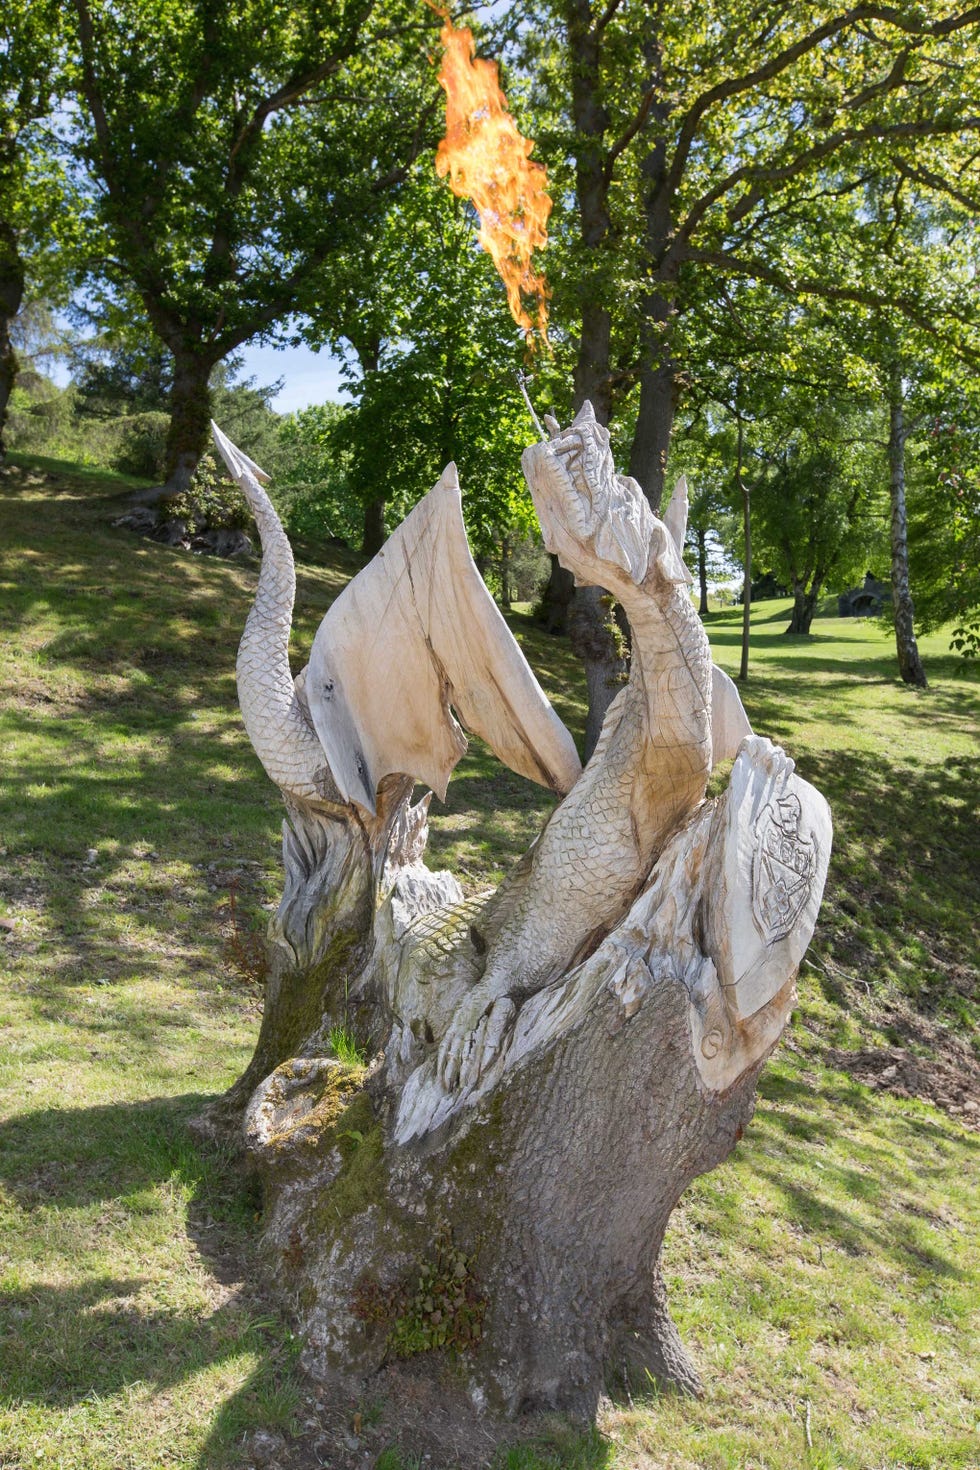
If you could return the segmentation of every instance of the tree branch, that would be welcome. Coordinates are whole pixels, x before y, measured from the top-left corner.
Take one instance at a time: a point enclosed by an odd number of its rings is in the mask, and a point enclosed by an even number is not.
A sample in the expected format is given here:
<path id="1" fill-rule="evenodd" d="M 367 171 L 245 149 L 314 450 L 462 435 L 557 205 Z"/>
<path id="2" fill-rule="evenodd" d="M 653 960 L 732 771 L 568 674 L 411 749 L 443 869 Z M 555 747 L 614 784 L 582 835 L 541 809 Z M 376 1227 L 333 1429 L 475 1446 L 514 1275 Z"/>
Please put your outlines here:
<path id="1" fill-rule="evenodd" d="M 685 171 L 688 158 L 703 117 L 716 104 L 746 92 L 779 75 L 823 42 L 839 34 L 850 26 L 869 20 L 882 20 L 902 33 L 924 38 L 945 36 L 980 22 L 980 5 L 933 25 L 921 25 L 891 6 L 859 5 L 813 29 L 796 42 L 748 73 L 720 82 L 695 100 L 682 120 L 673 162 L 664 185 L 669 198 L 676 192 Z"/>
<path id="2" fill-rule="evenodd" d="M 895 164 L 903 178 L 945 195 L 962 205 L 976 214 L 980 214 L 980 190 L 975 194 L 970 194 L 957 188 L 947 180 L 920 166 L 912 166 L 902 159 L 898 159 Z"/>
<path id="3" fill-rule="evenodd" d="M 623 0 L 608 0 L 606 7 L 601 16 L 597 19 L 593 28 L 594 35 L 600 35 L 605 29 L 611 21 L 621 6 Z"/>
<path id="4" fill-rule="evenodd" d="M 648 116 L 656 96 L 660 81 L 650 86 L 641 99 L 639 107 L 631 122 L 607 151 L 603 169 L 603 177 L 607 185 L 611 180 L 614 167 L 617 160 L 642 128 Z"/>
<path id="5" fill-rule="evenodd" d="M 694 263 L 707 265 L 770 284 L 789 296 L 811 296 L 827 301 L 843 301 L 868 306 L 887 314 L 896 310 L 932 337 L 936 337 L 936 318 L 920 308 L 918 304 L 898 296 L 889 297 L 861 287 L 836 284 L 809 277 L 792 280 L 782 272 L 762 261 L 740 259 L 722 250 L 712 251 L 689 249 L 684 258 Z M 971 365 L 980 366 L 980 351 L 960 342 L 950 344 Z M 974 319 L 947 311 L 947 316 L 965 326 L 976 328 L 977 323 Z"/>
<path id="6" fill-rule="evenodd" d="M 915 137 L 942 136 L 960 132 L 980 130 L 980 115 L 945 123 L 929 121 L 903 123 L 843 130 L 804 151 L 788 164 L 769 168 L 747 165 L 734 170 L 692 204 L 687 216 L 676 231 L 675 240 L 680 246 L 688 240 L 711 206 L 740 183 L 785 183 L 850 144 Z M 733 215 L 733 220 L 742 217 L 753 205 L 749 204 Z"/>

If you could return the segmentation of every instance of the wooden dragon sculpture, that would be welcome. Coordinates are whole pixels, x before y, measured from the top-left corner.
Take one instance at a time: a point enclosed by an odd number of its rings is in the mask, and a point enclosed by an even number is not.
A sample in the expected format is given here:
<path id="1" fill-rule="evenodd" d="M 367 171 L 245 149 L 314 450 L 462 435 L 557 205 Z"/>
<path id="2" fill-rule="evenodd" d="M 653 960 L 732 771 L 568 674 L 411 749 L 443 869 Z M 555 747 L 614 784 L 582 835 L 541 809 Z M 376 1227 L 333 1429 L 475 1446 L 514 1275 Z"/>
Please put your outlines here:
<path id="1" fill-rule="evenodd" d="M 651 1018 L 667 991 L 682 998 L 699 1119 L 734 1118 L 737 1088 L 747 1089 L 790 1015 L 797 969 L 816 920 L 830 851 L 831 827 L 826 803 L 777 746 L 752 732 L 733 683 L 713 665 L 682 560 L 687 495 L 681 484 L 663 521 L 653 513 L 636 482 L 615 473 L 608 435 L 586 403 L 571 426 L 526 449 L 522 463 L 547 546 L 579 582 L 607 588 L 625 610 L 633 637 L 629 679 L 610 706 L 596 751 L 582 771 L 573 742 L 548 703 L 476 571 L 466 541 L 453 465 L 331 607 L 315 637 L 308 666 L 293 680 L 287 651 L 295 581 L 289 544 L 255 466 L 215 428 L 216 442 L 255 515 L 264 549 L 258 587 L 238 656 L 238 688 L 246 729 L 265 768 L 285 797 L 286 892 L 272 930 L 274 958 L 263 1043 L 239 1093 L 255 1156 L 280 1157 L 284 1143 L 316 1109 L 332 1063 L 325 1037 L 342 989 L 344 1014 L 364 1018 L 377 1052 L 367 1087 L 405 1177 L 435 1150 L 449 1160 L 464 1134 L 484 1121 L 494 1096 L 516 1095 L 552 1056 L 570 1054 L 598 1015 L 608 1038 Z M 494 893 L 465 897 L 454 877 L 424 867 L 428 796 L 411 805 L 416 780 L 440 795 L 466 746 L 460 725 L 480 735 L 508 765 L 561 797 L 531 849 Z M 321 1362 L 358 1355 L 339 1327 L 343 1278 L 336 1251 L 315 1277 L 316 1306 L 301 1314 Z M 512 1409 L 540 1368 L 528 1358 L 517 1377 L 499 1364 L 483 1377 Z M 649 1205 L 649 1230 L 657 1250 L 675 1194 L 701 1167 L 691 1157 L 678 1166 L 666 1210 Z M 299 973 L 318 975 L 317 1003 L 301 1015 L 292 1001 Z M 288 1188 L 272 1211 L 272 1235 L 299 1227 Z M 713 766 L 735 761 L 723 795 L 704 799 Z M 550 1399 L 570 1403 L 578 1391 L 565 1384 Z M 349 1249 L 367 1251 L 363 1222 Z"/>

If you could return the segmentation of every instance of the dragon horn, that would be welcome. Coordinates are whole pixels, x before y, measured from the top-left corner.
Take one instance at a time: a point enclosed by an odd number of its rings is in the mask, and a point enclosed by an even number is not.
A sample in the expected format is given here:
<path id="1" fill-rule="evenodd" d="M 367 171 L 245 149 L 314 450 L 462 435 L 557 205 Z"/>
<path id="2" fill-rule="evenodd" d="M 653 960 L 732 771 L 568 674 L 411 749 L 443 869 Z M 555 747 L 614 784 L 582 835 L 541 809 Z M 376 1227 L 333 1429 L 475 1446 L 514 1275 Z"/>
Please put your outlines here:
<path id="1" fill-rule="evenodd" d="M 248 616 L 238 652 L 236 675 L 240 706 L 248 736 L 269 778 L 287 795 L 307 800 L 320 800 L 331 797 L 329 770 L 321 744 L 298 698 L 289 667 L 288 645 L 295 590 L 295 572 L 291 549 L 277 513 L 256 477 L 264 473 L 225 436 L 212 420 L 213 439 L 233 479 L 243 491 L 257 525 L 262 547 L 262 559 L 254 602 Z"/>

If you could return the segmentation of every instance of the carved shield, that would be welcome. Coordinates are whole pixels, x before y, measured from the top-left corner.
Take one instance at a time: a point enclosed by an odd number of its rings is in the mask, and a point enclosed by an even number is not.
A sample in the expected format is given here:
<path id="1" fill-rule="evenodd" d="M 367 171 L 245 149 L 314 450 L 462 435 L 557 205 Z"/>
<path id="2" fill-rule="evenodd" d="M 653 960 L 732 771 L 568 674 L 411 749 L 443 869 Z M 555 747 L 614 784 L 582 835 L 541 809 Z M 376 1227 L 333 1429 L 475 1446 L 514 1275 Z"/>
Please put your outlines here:
<path id="1" fill-rule="evenodd" d="M 812 838 L 803 836 L 800 830 L 801 803 L 791 791 L 769 803 L 756 824 L 752 879 L 752 910 L 756 925 L 767 945 L 783 939 L 790 933 L 808 897 L 815 868 L 815 846 Z"/>

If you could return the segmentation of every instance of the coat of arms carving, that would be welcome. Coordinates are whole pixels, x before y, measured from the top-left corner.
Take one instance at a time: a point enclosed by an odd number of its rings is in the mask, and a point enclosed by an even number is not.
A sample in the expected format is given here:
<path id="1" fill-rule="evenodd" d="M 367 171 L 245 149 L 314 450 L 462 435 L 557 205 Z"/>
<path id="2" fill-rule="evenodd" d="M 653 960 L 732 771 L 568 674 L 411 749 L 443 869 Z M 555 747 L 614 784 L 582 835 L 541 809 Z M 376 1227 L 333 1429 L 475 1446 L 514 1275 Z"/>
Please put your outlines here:
<path id="1" fill-rule="evenodd" d="M 754 920 L 765 941 L 770 944 L 785 938 L 790 934 L 808 897 L 815 868 L 815 845 L 812 838 L 804 836 L 800 830 L 801 804 L 791 791 L 774 801 L 769 803 L 756 824 L 756 843 L 753 859 L 752 882 L 752 908 Z"/>

